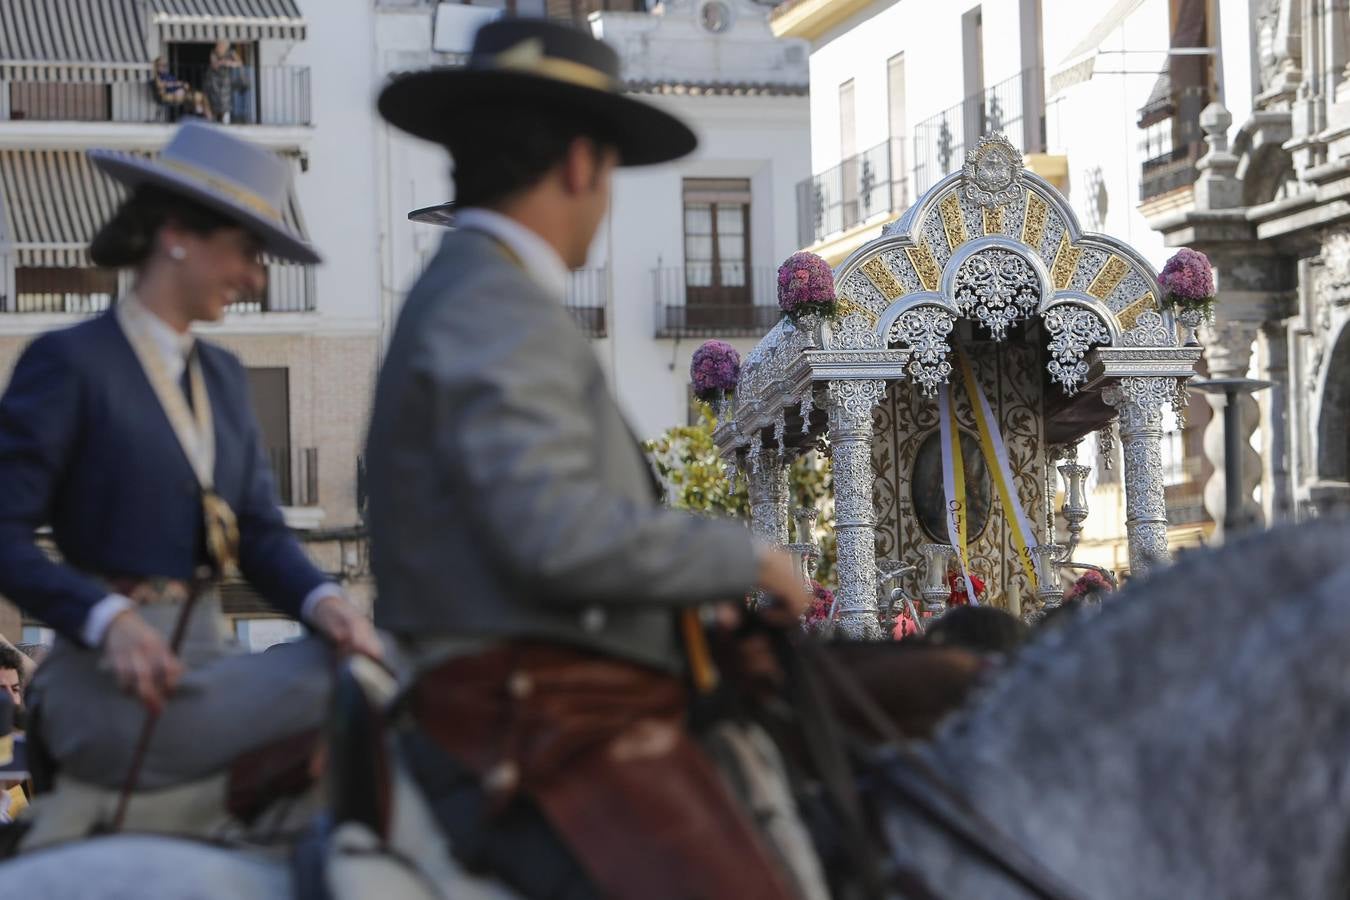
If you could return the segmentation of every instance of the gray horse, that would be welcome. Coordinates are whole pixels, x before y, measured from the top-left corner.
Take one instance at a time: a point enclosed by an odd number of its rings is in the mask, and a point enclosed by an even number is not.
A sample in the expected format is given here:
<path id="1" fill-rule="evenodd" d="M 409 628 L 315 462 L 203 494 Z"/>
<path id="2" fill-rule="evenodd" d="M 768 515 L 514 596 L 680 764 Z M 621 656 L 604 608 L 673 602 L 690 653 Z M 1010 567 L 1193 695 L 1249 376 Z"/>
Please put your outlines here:
<path id="1" fill-rule="evenodd" d="M 1254 536 L 1214 552 L 1198 553 L 1128 589 L 1103 608 L 1042 636 L 919 751 L 989 819 L 1084 900 L 1183 898 L 1347 900 L 1350 889 L 1350 524 L 1324 521 L 1306 527 Z M 220 887 L 250 878 L 252 897 L 286 897 L 290 879 L 276 869 L 264 874 L 253 861 L 167 839 L 116 837 L 56 849 L 0 866 L 0 898 L 40 883 L 43 897 L 99 896 L 100 885 L 137 884 L 137 898 L 241 896 L 238 891 L 211 892 L 196 876 L 206 864 Z M 941 897 L 995 900 L 1030 896 L 916 813 L 879 791 L 868 798 L 882 813 L 893 848 Z M 410 834 L 435 830 L 425 818 Z M 381 890 L 382 900 L 402 895 Z"/>
<path id="2" fill-rule="evenodd" d="M 1013 668 L 978 695 L 921 751 L 946 780 L 960 789 L 980 812 L 1083 898 L 1133 900 L 1193 898 L 1347 900 L 1350 885 L 1350 525 L 1325 519 L 1304 527 L 1254 535 L 1213 552 L 1193 554 L 1062 628 L 1050 630 L 1026 647 Z M 940 896 L 989 900 L 1029 897 L 911 810 L 897 805 L 886 814 L 887 832 Z"/>

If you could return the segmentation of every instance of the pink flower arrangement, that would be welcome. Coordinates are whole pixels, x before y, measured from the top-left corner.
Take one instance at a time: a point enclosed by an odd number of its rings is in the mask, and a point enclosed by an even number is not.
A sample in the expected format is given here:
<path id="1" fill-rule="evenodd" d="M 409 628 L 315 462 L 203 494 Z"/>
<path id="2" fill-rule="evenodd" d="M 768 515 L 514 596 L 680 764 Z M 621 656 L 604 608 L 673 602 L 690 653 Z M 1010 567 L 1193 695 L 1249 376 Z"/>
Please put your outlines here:
<path id="1" fill-rule="evenodd" d="M 1064 595 L 1064 600 L 1075 600 L 1086 599 L 1094 594 L 1110 593 L 1114 589 L 1109 580 L 1094 570 L 1089 570 L 1080 576 Z"/>
<path id="2" fill-rule="evenodd" d="M 1214 301 L 1215 291 L 1212 267 L 1205 253 L 1187 248 L 1182 248 L 1168 260 L 1159 275 L 1158 281 L 1165 294 L 1164 301 L 1170 305 L 1201 309 L 1208 313 L 1211 309 Z"/>
<path id="3" fill-rule="evenodd" d="M 809 630 L 816 630 L 825 626 L 828 622 L 831 610 L 834 604 L 834 593 L 813 579 L 812 583 L 813 595 L 813 602 L 804 615 L 804 625 Z"/>
<path id="4" fill-rule="evenodd" d="M 691 360 L 690 375 L 696 397 L 705 402 L 711 402 L 724 394 L 735 390 L 739 379 L 741 362 L 739 354 L 730 344 L 717 340 L 708 340 L 695 351 Z"/>
<path id="5" fill-rule="evenodd" d="M 778 269 L 777 296 L 780 309 L 795 321 L 808 314 L 816 314 L 832 318 L 836 311 L 837 303 L 832 269 L 824 259 L 814 253 L 798 252 L 789 257 Z"/>

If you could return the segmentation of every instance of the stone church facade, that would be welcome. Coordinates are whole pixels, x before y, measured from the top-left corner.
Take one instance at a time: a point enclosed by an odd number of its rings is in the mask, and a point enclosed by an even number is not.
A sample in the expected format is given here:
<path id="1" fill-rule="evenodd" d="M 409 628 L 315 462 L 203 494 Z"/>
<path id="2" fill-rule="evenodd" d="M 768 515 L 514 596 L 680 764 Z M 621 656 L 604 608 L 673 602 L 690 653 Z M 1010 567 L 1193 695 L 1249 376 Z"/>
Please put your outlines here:
<path id="1" fill-rule="evenodd" d="M 1248 16 L 1252 47 L 1220 46 L 1216 98 L 1197 117 L 1206 147 L 1197 164 L 1192 204 L 1151 216 L 1148 224 L 1162 233 L 1168 246 L 1189 246 L 1206 252 L 1214 263 L 1219 292 L 1214 323 L 1200 333 L 1212 378 L 1249 376 L 1274 382 L 1270 388 L 1242 400 L 1242 428 L 1255 446 L 1242 463 L 1250 521 L 1300 520 L 1350 508 L 1350 242 L 1350 9 L 1336 0 L 1220 0 L 1221 16 Z M 1222 415 L 1215 415 L 1205 434 L 1205 453 L 1216 469 L 1205 490 L 1206 507 L 1217 523 L 1224 520 Z M 1225 401 L 1213 398 L 1216 414 Z"/>

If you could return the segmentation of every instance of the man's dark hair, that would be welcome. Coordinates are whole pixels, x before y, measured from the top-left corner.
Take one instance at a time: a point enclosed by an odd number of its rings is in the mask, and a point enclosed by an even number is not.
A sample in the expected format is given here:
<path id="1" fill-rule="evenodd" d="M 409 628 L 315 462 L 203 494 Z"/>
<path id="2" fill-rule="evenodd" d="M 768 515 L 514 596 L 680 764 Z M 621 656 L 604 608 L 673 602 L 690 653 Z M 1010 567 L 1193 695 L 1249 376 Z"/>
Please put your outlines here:
<path id="1" fill-rule="evenodd" d="M 19 651 L 10 646 L 0 646 L 0 669 L 14 669 L 19 675 L 22 684 L 24 670 L 22 657 Z"/>
<path id="2" fill-rule="evenodd" d="M 154 245 L 154 236 L 169 221 L 192 234 L 206 236 L 219 229 L 239 224 L 233 219 L 202 204 L 175 193 L 153 185 L 144 185 L 137 188 L 105 227 L 97 233 L 90 246 L 90 257 L 99 265 L 114 267 L 140 267 L 148 259 Z"/>
<path id="3" fill-rule="evenodd" d="M 483 107 L 466 112 L 464 118 L 474 124 L 474 132 L 456 137 L 448 143 L 454 166 L 455 204 L 459 207 L 495 207 L 539 183 L 547 173 L 564 160 L 573 141 L 579 137 L 589 137 L 599 145 L 613 143 L 605 137 L 607 129 L 579 112 L 527 107 L 495 108 Z"/>
<path id="4" fill-rule="evenodd" d="M 935 620 L 924 634 L 930 644 L 962 647 L 977 653 L 1011 653 L 1019 647 L 1027 635 L 1028 629 L 1024 623 L 1009 613 L 996 607 L 963 605 L 954 607 Z"/>

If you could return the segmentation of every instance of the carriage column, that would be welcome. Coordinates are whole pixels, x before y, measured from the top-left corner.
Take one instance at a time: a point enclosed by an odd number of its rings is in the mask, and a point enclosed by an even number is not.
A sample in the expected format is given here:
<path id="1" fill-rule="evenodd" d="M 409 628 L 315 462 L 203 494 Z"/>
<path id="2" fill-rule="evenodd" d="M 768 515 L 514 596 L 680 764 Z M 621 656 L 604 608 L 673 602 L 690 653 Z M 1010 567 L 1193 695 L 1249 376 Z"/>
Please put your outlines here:
<path id="1" fill-rule="evenodd" d="M 881 637 L 878 618 L 875 553 L 875 510 L 873 500 L 874 471 L 872 466 L 873 410 L 884 394 L 886 382 L 880 380 L 834 381 L 828 382 L 828 412 L 835 501 L 839 586 L 837 623 L 843 633 L 854 639 Z"/>
<path id="2" fill-rule="evenodd" d="M 1102 391 L 1102 400 L 1118 412 L 1124 469 L 1130 568 L 1132 575 L 1140 575 L 1156 564 L 1167 562 L 1170 558 L 1167 542 L 1167 521 L 1161 449 L 1163 406 L 1175 397 L 1177 378 L 1128 376 Z"/>
<path id="3" fill-rule="evenodd" d="M 788 479 L 788 461 L 775 450 L 760 450 L 758 454 L 748 459 L 749 471 L 748 486 L 752 532 L 761 540 L 771 546 L 781 548 L 789 543 L 788 524 L 789 490 Z"/>

